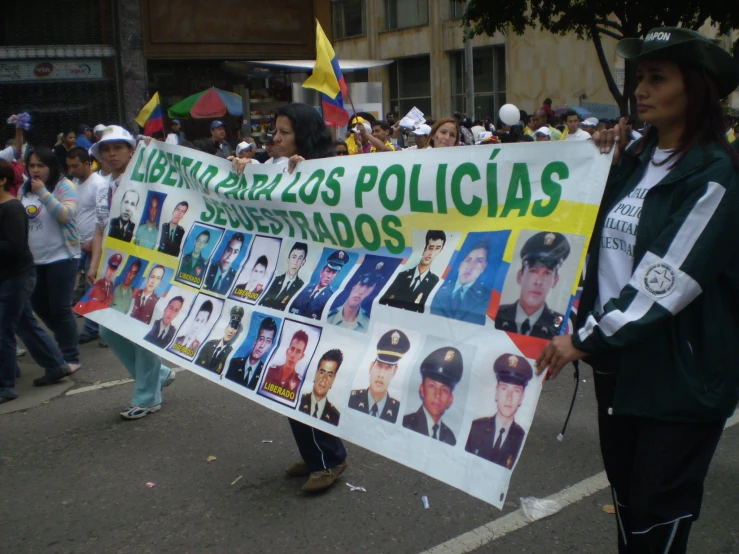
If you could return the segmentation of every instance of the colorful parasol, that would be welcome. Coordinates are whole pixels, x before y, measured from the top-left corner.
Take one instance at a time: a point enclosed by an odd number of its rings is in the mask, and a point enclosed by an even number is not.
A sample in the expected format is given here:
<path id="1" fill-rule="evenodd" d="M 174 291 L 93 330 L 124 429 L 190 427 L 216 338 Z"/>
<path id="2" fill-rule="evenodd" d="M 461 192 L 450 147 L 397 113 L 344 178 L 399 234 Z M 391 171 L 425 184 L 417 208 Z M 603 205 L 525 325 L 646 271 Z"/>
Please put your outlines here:
<path id="1" fill-rule="evenodd" d="M 168 109 L 168 114 L 171 119 L 186 119 L 190 117 L 204 119 L 221 117 L 227 114 L 234 115 L 243 115 L 242 101 L 242 97 L 234 93 L 228 92 L 211 86 L 210 89 L 191 95 Z"/>

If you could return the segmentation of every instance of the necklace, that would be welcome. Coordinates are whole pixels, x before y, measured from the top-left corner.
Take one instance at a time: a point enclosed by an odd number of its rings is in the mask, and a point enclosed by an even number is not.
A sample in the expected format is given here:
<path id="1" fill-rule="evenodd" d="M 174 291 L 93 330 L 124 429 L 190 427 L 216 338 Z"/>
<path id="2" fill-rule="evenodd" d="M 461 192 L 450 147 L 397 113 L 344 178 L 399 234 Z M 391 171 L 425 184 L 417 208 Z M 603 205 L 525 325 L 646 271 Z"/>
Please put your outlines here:
<path id="1" fill-rule="evenodd" d="M 655 148 L 652 153 L 650 157 L 650 161 L 655 167 L 659 167 L 664 165 L 668 162 L 679 152 L 677 149 L 673 149 L 665 159 L 656 163 L 654 159 L 654 153 L 658 150 Z"/>

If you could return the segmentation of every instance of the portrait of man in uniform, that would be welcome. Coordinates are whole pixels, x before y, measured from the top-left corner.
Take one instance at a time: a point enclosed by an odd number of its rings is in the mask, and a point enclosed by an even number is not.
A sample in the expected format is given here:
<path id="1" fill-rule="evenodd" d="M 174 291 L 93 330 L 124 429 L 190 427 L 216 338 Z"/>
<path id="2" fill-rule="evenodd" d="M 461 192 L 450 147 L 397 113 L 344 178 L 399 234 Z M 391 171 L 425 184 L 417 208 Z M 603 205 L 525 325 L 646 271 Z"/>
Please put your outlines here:
<path id="1" fill-rule="evenodd" d="M 245 237 L 240 233 L 236 233 L 231 236 L 222 252 L 220 257 L 217 263 L 211 263 L 205 281 L 205 289 L 221 295 L 226 295 L 237 275 L 237 269 L 232 266 L 244 247 Z"/>
<path id="2" fill-rule="evenodd" d="M 488 242 L 484 240 L 475 244 L 462 260 L 457 269 L 456 279 L 452 280 L 447 279 L 436 294 L 431 306 L 431 313 L 445 317 L 479 325 L 484 325 L 486 320 L 486 313 L 492 293 L 492 288 L 481 282 L 481 277 L 488 266 L 488 260 L 491 248 Z"/>
<path id="3" fill-rule="evenodd" d="M 333 385 L 338 371 L 343 361 L 343 353 L 338 349 L 330 349 L 321 356 L 315 373 L 312 391 L 302 395 L 299 407 L 300 411 L 329 424 L 338 426 L 340 418 L 340 412 L 327 398 L 328 393 Z"/>
<path id="4" fill-rule="evenodd" d="M 345 266 L 349 260 L 349 256 L 344 250 L 335 250 L 328 257 L 325 265 L 320 272 L 318 282 L 309 285 L 298 295 L 290 307 L 290 313 L 314 319 L 320 319 L 322 315 L 326 303 L 335 292 L 331 287 L 331 283 Z"/>
<path id="5" fill-rule="evenodd" d="M 273 365 L 269 367 L 262 388 L 274 391 L 276 387 L 281 391 L 296 394 L 300 387 L 301 377 L 297 370 L 298 363 L 304 358 L 309 342 L 309 335 L 301 329 L 293 334 L 288 347 L 285 352 L 285 362 L 281 365 Z M 287 397 L 284 393 L 279 395 Z"/>
<path id="6" fill-rule="evenodd" d="M 424 314 L 427 299 L 439 281 L 439 277 L 431 271 L 431 266 L 434 260 L 442 251 L 447 239 L 445 231 L 434 230 L 426 232 L 425 246 L 418 264 L 413 268 L 399 273 L 391 285 L 380 300 L 380 304 Z"/>
<path id="7" fill-rule="evenodd" d="M 209 299 L 204 301 L 198 309 L 194 319 L 191 322 L 186 331 L 176 339 L 175 344 L 189 350 L 196 351 L 200 345 L 200 335 L 210 319 L 214 308 L 213 302 Z"/>
<path id="8" fill-rule="evenodd" d="M 156 245 L 159 235 L 159 229 L 158 220 L 160 199 L 157 193 L 149 192 L 151 196 L 149 200 L 148 218 L 145 222 L 141 222 L 138 227 L 135 234 L 134 244 L 143 248 L 154 249 Z"/>
<path id="9" fill-rule="evenodd" d="M 306 261 L 308 253 L 308 247 L 306 243 L 300 242 L 296 242 L 289 251 L 286 263 L 286 272 L 276 277 L 272 282 L 266 292 L 258 303 L 265 307 L 283 311 L 292 298 L 302 287 L 304 283 L 298 274 Z"/>
<path id="10" fill-rule="evenodd" d="M 165 274 L 165 268 L 161 265 L 155 265 L 150 271 L 145 283 L 145 288 L 134 290 L 133 303 L 133 308 L 130 316 L 148 325 L 151 321 L 154 309 L 160 297 L 155 292 L 161 283 Z"/>
<path id="11" fill-rule="evenodd" d="M 190 208 L 187 201 L 182 201 L 175 206 L 170 221 L 162 225 L 162 228 L 158 251 L 176 257 L 180 256 L 181 243 L 185 233 L 184 228 L 178 224 Z"/>
<path id="12" fill-rule="evenodd" d="M 182 258 L 179 270 L 179 274 L 184 274 L 195 278 L 199 284 L 204 277 L 207 264 L 207 260 L 203 257 L 202 252 L 209 244 L 211 237 L 210 231 L 206 229 L 200 232 L 197 236 L 195 242 L 191 251 L 185 254 Z"/>
<path id="13" fill-rule="evenodd" d="M 447 426 L 442 419 L 445 412 L 452 406 L 454 399 L 454 389 L 461 380 L 463 371 L 463 361 L 461 352 L 455 348 L 450 346 L 437 349 L 430 353 L 422 362 L 420 368 L 422 380 L 419 390 L 422 403 L 416 412 L 405 415 L 403 419 L 403 427 L 453 446 L 457 443 L 453 430 Z"/>
<path id="14" fill-rule="evenodd" d="M 249 274 L 249 278 L 247 282 L 236 285 L 234 289 L 234 295 L 253 301 L 256 301 L 264 290 L 264 280 L 269 264 L 268 259 L 266 255 L 262 255 L 257 258 Z"/>
<path id="15" fill-rule="evenodd" d="M 375 272 L 368 272 L 363 274 L 356 280 L 352 286 L 347 299 L 342 305 L 333 307 L 329 312 L 327 322 L 334 325 L 345 328 L 365 332 L 369 327 L 370 320 L 369 315 L 362 306 L 363 301 L 373 293 L 379 281 L 379 275 Z"/>
<path id="16" fill-rule="evenodd" d="M 99 279 L 91 288 L 87 295 L 87 300 L 94 300 L 101 303 L 106 306 L 110 306 L 113 299 L 115 275 L 123 260 L 123 256 L 119 253 L 115 253 L 108 257 L 107 265 L 104 273 L 103 278 Z"/>
<path id="17" fill-rule="evenodd" d="M 539 232 L 530 237 L 524 244 L 520 252 L 522 266 L 515 277 L 520 289 L 519 299 L 513 303 L 500 306 L 495 319 L 495 328 L 505 331 L 547 339 L 560 334 L 564 320 L 564 315 L 549 308 L 546 301 L 551 290 L 556 287 L 559 281 L 559 269 L 570 254 L 570 243 L 563 234 L 551 232 Z"/>
<path id="18" fill-rule="evenodd" d="M 130 311 L 133 300 L 133 282 L 141 269 L 142 263 L 141 259 L 135 259 L 129 266 L 124 278 L 114 289 L 113 298 L 110 307 L 121 313 L 126 314 Z"/>
<path id="19" fill-rule="evenodd" d="M 140 197 L 138 192 L 134 190 L 127 190 L 121 199 L 119 216 L 110 220 L 108 236 L 126 242 L 131 242 L 134 234 L 135 226 L 133 220 Z"/>
<path id="20" fill-rule="evenodd" d="M 515 422 L 515 415 L 522 403 L 526 387 L 533 376 L 532 368 L 526 358 L 513 354 L 503 354 L 496 359 L 493 366 L 497 381 L 495 396 L 497 411 L 493 416 L 480 418 L 473 421 L 465 448 L 466 451 L 511 470 L 516 461 L 525 438 L 525 430 Z"/>
<path id="21" fill-rule="evenodd" d="M 398 369 L 398 364 L 411 347 L 410 341 L 405 333 L 398 329 L 391 329 L 382 335 L 378 341 L 376 349 L 376 355 L 369 368 L 369 388 L 352 390 L 350 396 L 348 404 L 350 408 L 391 423 L 395 423 L 400 409 L 400 402 L 389 395 L 388 388 Z"/>
<path id="22" fill-rule="evenodd" d="M 163 314 L 162 318 L 155 321 L 150 330 L 144 338 L 147 341 L 161 348 L 165 348 L 173 339 L 177 331 L 173 323 L 179 314 L 183 306 L 185 301 L 182 296 L 176 296 L 169 300 Z"/>
<path id="23" fill-rule="evenodd" d="M 266 359 L 272 348 L 274 343 L 277 330 L 277 324 L 274 318 L 268 317 L 264 317 L 260 323 L 257 335 L 248 354 L 242 357 L 234 357 L 231 361 L 225 377 L 230 380 L 243 386 L 251 390 L 255 390 L 262 374 Z"/>
<path id="24" fill-rule="evenodd" d="M 225 326 L 222 338 L 207 340 L 199 352 L 195 362 L 196 364 L 206 369 L 219 375 L 223 372 L 227 358 L 229 357 L 233 349 L 233 345 L 238 335 L 243 329 L 241 322 L 244 315 L 244 308 L 240 306 L 233 306 L 230 311 L 229 316 L 230 322 Z"/>

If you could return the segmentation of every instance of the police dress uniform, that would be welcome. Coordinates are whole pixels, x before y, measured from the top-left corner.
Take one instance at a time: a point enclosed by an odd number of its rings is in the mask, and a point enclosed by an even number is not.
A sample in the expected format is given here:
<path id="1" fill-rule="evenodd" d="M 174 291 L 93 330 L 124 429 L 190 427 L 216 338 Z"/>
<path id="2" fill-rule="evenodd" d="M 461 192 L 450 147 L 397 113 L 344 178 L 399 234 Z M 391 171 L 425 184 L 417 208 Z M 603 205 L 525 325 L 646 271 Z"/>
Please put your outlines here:
<path id="1" fill-rule="evenodd" d="M 269 367 L 262 388 L 268 383 L 270 383 L 290 392 L 297 393 L 300 387 L 301 378 L 295 370 L 284 380 L 281 379 L 281 374 L 285 364 L 281 365 L 274 365 Z"/>
<path id="2" fill-rule="evenodd" d="M 139 289 L 134 292 L 133 304 L 133 308 L 130 316 L 148 325 L 151 321 L 156 304 L 158 302 L 159 298 L 156 292 L 152 292 L 144 301 L 144 289 Z"/>
<path id="3" fill-rule="evenodd" d="M 177 225 L 174 231 L 174 238 L 172 238 L 171 227 L 171 223 L 167 222 L 162 225 L 162 231 L 158 251 L 176 257 L 180 255 L 181 244 L 184 234 L 183 226 Z"/>
<path id="4" fill-rule="evenodd" d="M 214 293 L 223 295 L 227 294 L 237 274 L 236 269 L 231 266 L 226 273 L 221 275 L 220 282 L 216 288 L 215 286 L 215 282 L 219 269 L 219 265 L 216 263 L 212 263 L 209 267 L 205 282 L 205 289 L 214 292 Z"/>
<path id="5" fill-rule="evenodd" d="M 286 273 L 275 278 L 271 284 L 267 291 L 259 302 L 259 305 L 281 311 L 284 310 L 292 297 L 303 286 L 304 282 L 296 275 L 295 279 L 290 284 L 286 290 L 282 291 L 286 277 Z"/>
<path id="6" fill-rule="evenodd" d="M 131 221 L 124 223 L 120 217 L 110 219 L 108 237 L 116 239 L 126 242 L 130 242 L 132 240 L 135 228 L 135 224 Z"/>
<path id="7" fill-rule="evenodd" d="M 323 421 L 332 425 L 338 425 L 340 418 L 340 411 L 326 398 L 324 407 L 321 413 L 314 416 Z M 303 413 L 311 415 L 312 392 L 301 395 L 301 400 L 299 406 L 299 410 Z"/>
<path id="8" fill-rule="evenodd" d="M 416 286 L 413 286 L 416 279 L 415 275 L 416 267 L 402 272 L 398 275 L 381 299 L 380 304 L 415 312 L 420 313 L 424 313 L 424 307 L 427 299 L 430 294 L 439 281 L 439 277 L 428 270 L 421 277 Z"/>
<path id="9" fill-rule="evenodd" d="M 261 376 L 264 366 L 264 362 L 261 358 L 251 373 L 247 371 L 248 366 L 247 363 L 249 356 L 244 357 L 233 358 L 230 363 L 226 374 L 226 378 L 251 390 L 255 390 Z"/>
<path id="10" fill-rule="evenodd" d="M 445 281 L 434 298 L 431 307 L 431 314 L 479 325 L 484 325 L 486 320 L 486 314 L 492 293 L 492 289 L 476 281 L 466 288 L 465 292 L 454 291 L 457 281 Z"/>
<path id="11" fill-rule="evenodd" d="M 233 306 L 230 311 L 230 321 L 228 326 L 237 330 L 236 334 L 232 337 L 230 341 L 224 343 L 220 346 L 222 339 L 213 339 L 206 342 L 196 358 L 196 364 L 220 375 L 224 369 L 226 360 L 233 350 L 233 345 L 241 330 L 241 321 L 244 315 L 244 309 L 240 306 Z"/>
<path id="12" fill-rule="evenodd" d="M 326 303 L 334 293 L 330 285 L 318 290 L 319 283 L 315 283 L 302 291 L 294 301 L 290 308 L 290 313 L 303 316 L 309 318 L 320 320 Z M 345 266 L 349 259 L 347 252 L 340 250 L 331 253 L 327 259 L 326 266 L 333 270 L 338 272 Z"/>
<path id="13" fill-rule="evenodd" d="M 391 423 L 395 423 L 400 409 L 400 403 L 386 393 L 385 405 L 380 409 L 375 407 L 376 401 L 370 396 L 369 388 L 365 389 L 351 390 L 348 406 L 363 413 L 374 416 Z M 403 331 L 396 329 L 391 329 L 382 335 L 378 341 L 377 348 L 376 361 L 385 364 L 397 365 L 402 358 L 410 349 L 410 341 Z"/>
<path id="14" fill-rule="evenodd" d="M 103 278 L 97 281 L 90 290 L 88 296 L 88 300 L 95 300 L 109 306 L 113 299 L 114 291 L 114 286 L 112 282 L 110 283 Z M 108 262 L 108 267 L 115 270 L 119 268 L 123 260 L 122 254 L 116 253 L 109 257 Z"/>
<path id="15" fill-rule="evenodd" d="M 162 320 L 160 319 L 155 321 L 151 329 L 144 338 L 146 340 L 161 348 L 165 348 L 174 337 L 176 332 L 174 325 L 170 324 L 170 325 L 164 336 L 160 338 L 162 326 Z"/>
<path id="16" fill-rule="evenodd" d="M 562 233 L 546 232 L 538 232 L 531 237 L 524 243 L 520 253 L 523 269 L 537 265 L 542 265 L 551 270 L 557 271 L 570 254 L 570 245 L 566 237 Z M 536 321 L 525 320 L 520 330 L 515 320 L 519 301 L 509 304 L 501 305 L 495 319 L 495 329 L 516 333 L 521 333 L 540 338 L 549 339 L 560 334 L 564 319 L 564 315 L 551 309 L 544 302 L 543 311 Z"/>
<path id="17" fill-rule="evenodd" d="M 205 272 L 207 262 L 200 254 L 195 261 L 191 252 L 183 256 L 180 268 L 180 272 L 189 275 L 202 279 Z"/>
<path id="18" fill-rule="evenodd" d="M 502 428 L 496 428 L 496 416 L 477 419 L 473 421 L 466 445 L 465 450 L 470 453 L 507 468 L 511 469 L 516 461 L 525 438 L 525 430 L 513 420 L 506 434 L 501 433 Z M 493 369 L 499 382 L 504 382 L 524 387 L 524 389 L 533 376 L 533 371 L 530 364 L 525 358 L 512 354 L 503 354 L 496 359 Z"/>
<path id="19" fill-rule="evenodd" d="M 449 346 L 437 349 L 430 353 L 421 364 L 420 371 L 423 379 L 431 379 L 450 387 L 452 391 L 461 380 L 463 372 L 463 360 L 461 352 L 456 348 Z M 453 432 L 441 419 L 429 429 L 423 403 L 415 413 L 404 416 L 403 421 L 403 427 L 453 446 L 456 444 L 456 438 Z"/>
<path id="20" fill-rule="evenodd" d="M 327 323 L 352 330 L 365 331 L 369 328 L 370 320 L 369 315 L 365 309 L 360 305 L 355 320 L 350 322 L 345 320 L 343 313 L 344 304 L 337 306 L 334 303 L 334 307 L 330 310 L 327 319 Z M 360 275 L 356 280 L 352 280 L 347 286 L 345 290 L 351 291 L 354 286 L 358 285 L 362 285 L 366 287 L 376 287 L 381 282 L 379 271 L 385 263 L 379 262 L 375 267 L 375 271 L 368 271 Z"/>

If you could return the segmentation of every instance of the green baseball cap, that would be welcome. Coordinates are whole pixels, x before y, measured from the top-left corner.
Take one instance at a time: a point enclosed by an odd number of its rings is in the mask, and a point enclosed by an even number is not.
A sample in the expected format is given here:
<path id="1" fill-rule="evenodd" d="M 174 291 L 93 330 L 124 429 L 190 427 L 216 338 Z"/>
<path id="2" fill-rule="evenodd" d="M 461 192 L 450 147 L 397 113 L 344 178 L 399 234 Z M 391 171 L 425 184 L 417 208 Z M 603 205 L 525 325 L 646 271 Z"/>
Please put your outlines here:
<path id="1" fill-rule="evenodd" d="M 638 61 L 659 59 L 675 61 L 704 69 L 714 80 L 721 97 L 726 97 L 739 86 L 739 63 L 726 51 L 699 33 L 688 29 L 672 27 L 654 28 L 648 32 L 644 39 L 634 38 L 627 38 L 620 41 L 615 48 L 618 55 L 628 60 Z"/>

